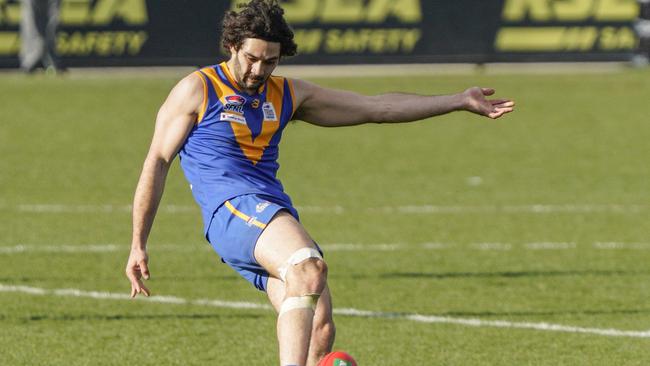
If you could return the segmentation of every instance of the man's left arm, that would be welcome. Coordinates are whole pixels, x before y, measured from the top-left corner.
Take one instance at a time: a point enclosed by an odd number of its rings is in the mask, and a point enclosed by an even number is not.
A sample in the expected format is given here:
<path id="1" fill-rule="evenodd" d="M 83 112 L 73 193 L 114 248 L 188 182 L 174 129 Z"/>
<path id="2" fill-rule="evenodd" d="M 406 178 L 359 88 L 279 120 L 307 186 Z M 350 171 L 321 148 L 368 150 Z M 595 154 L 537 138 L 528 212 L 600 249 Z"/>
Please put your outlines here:
<path id="1" fill-rule="evenodd" d="M 507 99 L 486 99 L 495 93 L 494 89 L 474 87 L 457 94 L 428 96 L 400 93 L 394 93 L 371 96 L 367 96 L 347 91 L 326 88 L 301 80 L 293 79 L 297 108 L 294 118 L 322 126 L 329 127 L 349 126 L 367 123 L 395 123 L 416 121 L 456 111 L 464 110 L 491 118 L 497 118 L 514 110 L 514 101 Z"/>

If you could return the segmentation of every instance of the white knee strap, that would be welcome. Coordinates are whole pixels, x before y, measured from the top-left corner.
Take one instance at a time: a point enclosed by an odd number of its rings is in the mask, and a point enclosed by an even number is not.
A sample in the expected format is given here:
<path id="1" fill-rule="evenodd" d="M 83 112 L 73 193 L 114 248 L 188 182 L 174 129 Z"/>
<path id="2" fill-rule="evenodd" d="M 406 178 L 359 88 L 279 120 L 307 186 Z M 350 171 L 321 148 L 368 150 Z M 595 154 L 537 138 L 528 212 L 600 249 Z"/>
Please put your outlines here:
<path id="1" fill-rule="evenodd" d="M 282 304 L 278 316 L 281 316 L 287 312 L 298 309 L 307 309 L 315 312 L 316 305 L 320 296 L 319 294 L 311 294 L 298 297 L 290 297 L 285 299 Z"/>
<path id="2" fill-rule="evenodd" d="M 283 282 L 286 282 L 286 274 L 290 266 L 298 264 L 306 260 L 311 258 L 315 258 L 322 259 L 321 254 L 316 249 L 312 248 L 305 247 L 298 250 L 292 254 L 283 266 L 278 269 L 280 278 Z"/>

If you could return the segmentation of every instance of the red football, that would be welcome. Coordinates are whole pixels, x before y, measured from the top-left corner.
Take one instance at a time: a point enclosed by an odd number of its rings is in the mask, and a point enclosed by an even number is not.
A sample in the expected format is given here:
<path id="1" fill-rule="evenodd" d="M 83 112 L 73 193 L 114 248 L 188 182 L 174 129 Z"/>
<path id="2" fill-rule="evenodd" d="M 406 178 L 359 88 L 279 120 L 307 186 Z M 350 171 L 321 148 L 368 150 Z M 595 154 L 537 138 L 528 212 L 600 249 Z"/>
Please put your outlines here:
<path id="1" fill-rule="evenodd" d="M 318 366 L 357 366 L 357 364 L 353 357 L 347 353 L 340 351 L 336 351 L 326 355 L 318 364 Z"/>

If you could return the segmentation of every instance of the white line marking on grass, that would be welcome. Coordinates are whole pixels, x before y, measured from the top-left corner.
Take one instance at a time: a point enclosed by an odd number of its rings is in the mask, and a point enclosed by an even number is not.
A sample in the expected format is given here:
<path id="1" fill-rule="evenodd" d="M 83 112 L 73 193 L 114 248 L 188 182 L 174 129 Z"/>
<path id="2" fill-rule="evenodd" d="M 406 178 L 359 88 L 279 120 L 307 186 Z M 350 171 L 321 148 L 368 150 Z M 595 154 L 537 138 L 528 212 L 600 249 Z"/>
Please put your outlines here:
<path id="1" fill-rule="evenodd" d="M 438 250 L 447 249 L 453 246 L 452 244 L 436 242 L 429 242 L 425 243 L 422 243 L 421 246 L 423 249 L 434 250 Z"/>
<path id="2" fill-rule="evenodd" d="M 366 251 L 370 252 L 375 251 L 393 251 L 410 248 L 407 245 L 399 243 L 377 244 L 365 244 L 343 243 L 337 243 L 333 244 L 326 244 L 320 245 L 324 251 Z"/>
<path id="3" fill-rule="evenodd" d="M 368 318 L 406 320 L 421 323 L 434 323 L 451 324 L 475 327 L 488 327 L 522 329 L 570 333 L 577 333 L 616 337 L 650 338 L 650 331 L 630 331 L 614 329 L 590 328 L 579 327 L 548 323 L 516 322 L 497 320 L 484 320 L 473 318 L 460 318 L 401 313 L 378 312 L 351 308 L 335 308 L 333 314 L 345 316 Z M 127 294 L 92 291 L 87 291 L 76 289 L 47 289 L 17 285 L 5 285 L 0 282 L 0 292 L 13 293 L 20 293 L 43 296 L 51 295 L 55 296 L 89 298 L 103 300 L 128 300 L 132 298 Z M 213 299 L 200 299 L 194 300 L 171 296 L 152 296 L 150 297 L 139 297 L 135 300 L 154 303 L 178 305 L 193 305 L 237 309 L 272 310 L 271 305 L 250 302 L 228 301 Z"/>
<path id="4" fill-rule="evenodd" d="M 507 243 L 476 243 L 470 245 L 471 248 L 486 251 L 508 251 L 512 249 L 512 245 Z"/>
<path id="5" fill-rule="evenodd" d="M 296 206 L 295 208 L 300 212 L 304 213 L 325 214 L 335 214 L 339 215 L 344 213 L 346 211 L 343 207 L 339 205 L 329 206 L 318 206 L 313 205 L 309 206 Z"/>
<path id="6" fill-rule="evenodd" d="M 536 243 L 528 243 L 524 245 L 525 248 L 531 250 L 561 250 L 576 249 L 576 243 L 570 242 L 557 242 L 559 243 L 553 242 L 538 242 Z"/>
<path id="7" fill-rule="evenodd" d="M 369 211 L 387 213 L 418 214 L 483 214 L 506 213 L 527 213 L 540 214 L 563 213 L 639 213 L 648 210 L 649 206 L 639 205 L 603 204 L 563 204 L 559 205 L 537 204 L 531 205 L 502 205 L 467 206 L 461 205 L 454 206 L 426 205 L 388 206 L 377 209 L 368 209 Z"/>
<path id="8" fill-rule="evenodd" d="M 335 309 L 334 313 L 340 315 L 363 317 L 387 318 L 402 319 L 423 323 L 438 323 L 462 325 L 476 327 L 491 327 L 506 328 L 525 329 L 571 333 L 578 333 L 617 337 L 650 338 L 650 330 L 646 331 L 627 331 L 615 329 L 590 328 L 578 327 L 547 323 L 517 322 L 498 320 L 489 321 L 473 318 L 459 318 L 436 316 L 431 316 L 416 314 L 391 313 L 377 312 L 345 308 L 343 309 Z"/>
<path id="9" fill-rule="evenodd" d="M 90 298 L 104 300 L 132 300 L 128 294 L 93 291 L 86 291 L 78 289 L 47 289 L 16 285 L 5 285 L 0 283 L 0 292 L 15 292 L 36 295 L 50 295 L 66 297 L 73 297 Z M 245 302 L 226 301 L 210 299 L 204 299 L 190 300 L 173 296 L 166 296 L 157 295 L 148 297 L 139 296 L 134 300 L 149 302 L 167 304 L 184 304 L 239 309 L 257 309 L 272 310 L 270 305 Z"/>
<path id="10" fill-rule="evenodd" d="M 84 253 L 107 252 L 128 252 L 130 247 L 128 244 L 102 244 L 80 245 L 29 245 L 22 244 L 13 246 L 0 246 L 0 254 L 10 254 L 31 252 L 52 253 Z M 402 244 L 326 244 L 321 246 L 326 252 L 347 251 L 393 251 L 420 248 L 433 250 L 438 249 L 443 249 L 443 246 L 431 246 L 431 242 L 416 246 L 409 246 Z M 153 243 L 148 250 L 154 253 L 158 251 L 188 251 L 205 250 L 212 251 L 212 247 L 208 244 L 197 245 L 195 244 L 157 244 Z"/>
<path id="11" fill-rule="evenodd" d="M 635 243 L 613 242 L 596 242 L 593 246 L 597 249 L 612 250 L 623 249 L 646 250 L 650 249 L 650 243 Z"/>
<path id="12" fill-rule="evenodd" d="M 8 254 L 30 252 L 63 253 L 94 252 L 105 252 L 128 251 L 130 247 L 121 245 L 107 244 L 94 244 L 90 245 L 27 245 L 5 246 L 0 246 L 0 254 Z"/>
<path id="13" fill-rule="evenodd" d="M 109 204 L 103 205 L 78 205 L 56 204 L 21 204 L 15 207 L 18 212 L 39 213 L 132 213 L 132 205 L 113 205 Z M 187 205 L 163 205 L 159 207 L 159 212 L 172 213 L 198 213 L 199 211 L 198 207 Z"/>
<path id="14" fill-rule="evenodd" d="M 57 204 L 20 204 L 15 207 L 18 212 L 37 213 L 132 213 L 132 205 L 114 205 L 110 204 L 100 205 L 79 205 Z M 297 210 L 307 213 L 326 214 L 343 214 L 345 210 L 342 206 L 337 205 L 333 206 L 296 206 Z M 200 213 L 198 206 L 188 205 L 177 205 L 169 204 L 159 206 L 159 212 L 168 213 Z M 5 208 L 5 206 L 0 206 L 0 208 Z"/>
<path id="15" fill-rule="evenodd" d="M 557 324 L 545 323 L 518 322 L 502 321 L 503 320 L 488 321 L 477 319 L 467 319 L 419 315 L 418 314 L 405 316 L 406 319 L 418 322 L 429 323 L 444 323 L 480 327 L 494 327 L 503 328 L 526 329 L 544 331 L 549 331 L 571 333 L 591 334 L 605 336 L 618 337 L 650 338 L 650 331 L 627 331 L 615 329 L 589 328 L 569 326 Z"/>
<path id="16" fill-rule="evenodd" d="M 31 245 L 23 244 L 12 246 L 0 246 L 0 254 L 8 254 L 32 252 L 51 253 L 91 253 L 114 252 L 123 252 L 127 253 L 130 249 L 130 244 L 106 244 L 74 245 Z M 149 250 L 154 253 L 160 251 L 170 251 L 174 252 L 183 251 L 194 251 L 198 250 L 211 251 L 213 250 L 211 246 L 207 244 L 203 245 L 189 244 L 153 244 Z"/>
<path id="17" fill-rule="evenodd" d="M 650 205 L 598 204 L 534 204 L 530 205 L 484 205 L 480 206 L 464 205 L 413 205 L 361 208 L 354 210 L 347 209 L 339 205 L 328 206 L 310 205 L 295 207 L 301 212 L 313 214 L 332 214 L 339 215 L 349 212 L 357 212 L 391 214 L 397 213 L 406 214 L 517 214 L 525 213 L 536 214 L 551 214 L 558 213 L 579 214 L 602 213 L 633 214 L 650 211 Z M 20 212 L 35 213 L 129 213 L 133 210 L 131 205 L 114 205 L 110 204 L 98 205 L 50 204 L 20 204 L 15 206 L 0 205 L 2 209 L 14 209 Z M 161 205 L 158 212 L 169 213 L 199 213 L 199 207 L 192 205 L 171 205 Z"/>
<path id="18" fill-rule="evenodd" d="M 127 213 L 131 212 L 132 205 L 77 205 L 55 204 L 22 204 L 17 206 L 17 210 L 21 212 L 38 213 L 107 213 L 122 212 Z"/>
<path id="19" fill-rule="evenodd" d="M 492 242 L 472 243 L 461 246 L 454 243 L 426 242 L 424 243 L 382 243 L 378 244 L 342 243 L 322 244 L 321 248 L 326 252 L 384 252 L 424 250 L 445 250 L 454 248 L 463 250 L 492 251 L 510 251 L 520 248 L 526 250 L 538 251 L 545 250 L 576 250 L 578 245 L 574 242 L 536 242 L 513 245 L 509 243 Z M 56 245 L 36 244 L 0 245 L 0 254 L 17 254 L 33 252 L 44 253 L 83 253 L 128 252 L 130 245 L 126 243 L 122 244 L 98 244 Z M 207 243 L 167 244 L 157 244 L 153 243 L 149 249 L 151 253 L 162 252 L 180 252 L 213 251 L 212 247 Z M 638 250 L 650 250 L 650 243 L 599 242 L 594 242 L 592 248 L 598 250 L 621 250 L 625 249 Z"/>
<path id="20" fill-rule="evenodd" d="M 11 246 L 0 246 L 0 254 L 11 254 L 32 252 L 49 253 L 90 253 L 113 252 L 128 252 L 130 245 L 126 244 L 101 244 L 79 245 L 31 245 L 23 244 Z M 358 251 L 371 252 L 375 251 L 380 252 L 388 252 L 413 249 L 440 250 L 452 247 L 452 244 L 438 243 L 407 244 L 399 243 L 373 244 L 345 243 L 334 243 L 332 244 L 324 244 L 320 247 L 326 252 L 335 252 Z M 194 243 L 184 244 L 154 244 L 150 246 L 149 251 L 154 253 L 158 251 L 194 251 L 198 250 L 213 251 L 212 247 L 207 243 L 199 245 Z"/>

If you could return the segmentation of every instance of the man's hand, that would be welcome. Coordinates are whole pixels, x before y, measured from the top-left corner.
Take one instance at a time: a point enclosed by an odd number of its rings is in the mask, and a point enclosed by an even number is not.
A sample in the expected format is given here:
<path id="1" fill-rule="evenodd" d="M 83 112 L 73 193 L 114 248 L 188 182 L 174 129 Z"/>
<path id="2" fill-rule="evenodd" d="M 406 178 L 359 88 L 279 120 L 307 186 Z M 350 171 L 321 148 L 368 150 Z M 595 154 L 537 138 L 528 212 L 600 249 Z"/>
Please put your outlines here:
<path id="1" fill-rule="evenodd" d="M 511 100 L 505 99 L 497 99 L 489 100 L 485 97 L 495 94 L 495 90 L 490 88 L 485 88 L 473 87 L 464 91 L 462 94 L 464 98 L 464 109 L 468 111 L 494 119 L 501 117 L 502 115 L 513 111 L 515 103 Z"/>
<path id="2" fill-rule="evenodd" d="M 148 262 L 148 256 L 145 249 L 132 248 L 128 260 L 126 268 L 126 275 L 131 283 L 131 297 L 133 298 L 138 294 L 142 293 L 146 296 L 150 296 L 150 292 L 148 288 L 143 285 L 142 278 L 149 280 L 149 272 L 147 264 Z"/>

